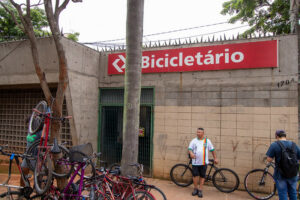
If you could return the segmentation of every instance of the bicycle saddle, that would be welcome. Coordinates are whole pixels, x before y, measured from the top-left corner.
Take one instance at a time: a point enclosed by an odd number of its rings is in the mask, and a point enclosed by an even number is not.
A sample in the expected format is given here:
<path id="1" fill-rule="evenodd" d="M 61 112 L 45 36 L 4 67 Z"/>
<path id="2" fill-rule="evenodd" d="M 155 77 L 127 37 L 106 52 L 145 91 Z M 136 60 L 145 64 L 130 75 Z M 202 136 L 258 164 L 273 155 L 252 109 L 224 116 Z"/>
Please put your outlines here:
<path id="1" fill-rule="evenodd" d="M 58 145 L 56 138 L 54 138 L 53 145 L 51 149 L 51 153 L 56 154 L 60 153 L 61 151 Z"/>

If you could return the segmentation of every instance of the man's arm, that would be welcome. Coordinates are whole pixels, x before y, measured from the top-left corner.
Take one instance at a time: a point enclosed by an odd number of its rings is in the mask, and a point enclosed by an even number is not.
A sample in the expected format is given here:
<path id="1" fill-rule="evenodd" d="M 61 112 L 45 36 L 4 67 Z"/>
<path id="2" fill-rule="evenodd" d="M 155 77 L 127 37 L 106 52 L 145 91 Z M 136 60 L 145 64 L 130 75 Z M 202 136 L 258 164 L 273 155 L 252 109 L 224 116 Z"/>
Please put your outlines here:
<path id="1" fill-rule="evenodd" d="M 214 150 L 210 152 L 212 153 L 214 160 L 215 164 L 218 164 L 218 160 L 216 156 L 216 152 Z"/>
<path id="2" fill-rule="evenodd" d="M 196 157 L 192 150 L 190 149 L 189 148 L 189 153 L 191 158 L 193 159 L 197 158 Z"/>

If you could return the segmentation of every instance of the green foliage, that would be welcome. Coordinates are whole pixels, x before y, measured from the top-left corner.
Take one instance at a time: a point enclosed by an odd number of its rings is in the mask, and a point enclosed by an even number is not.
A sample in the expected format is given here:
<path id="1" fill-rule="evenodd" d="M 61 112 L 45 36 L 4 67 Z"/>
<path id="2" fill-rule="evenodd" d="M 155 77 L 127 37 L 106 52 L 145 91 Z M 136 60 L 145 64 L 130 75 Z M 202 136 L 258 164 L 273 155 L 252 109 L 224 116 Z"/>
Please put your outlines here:
<path id="1" fill-rule="evenodd" d="M 242 34 L 247 35 L 255 32 L 258 33 L 263 34 L 272 32 L 278 34 L 289 33 L 290 31 L 289 13 L 290 5 L 290 0 L 231 0 L 223 3 L 223 9 L 220 13 L 224 15 L 228 14 L 234 16 L 230 18 L 229 23 L 234 23 L 238 21 L 245 22 L 249 24 L 250 28 Z"/>
<path id="2" fill-rule="evenodd" d="M 13 20 L 12 16 L 0 5 L 0 42 L 15 39 L 21 39 L 25 37 L 25 33 L 17 26 Z M 42 36 L 47 34 L 51 34 L 45 29 L 48 27 L 48 23 L 47 18 L 43 9 L 37 8 L 32 8 L 31 11 L 31 18 L 35 34 L 38 36 Z M 21 24 L 21 22 L 18 14 L 16 9 L 10 4 L 9 3 L 5 3 L 6 7 L 11 11 L 14 13 L 19 24 Z"/>
<path id="3" fill-rule="evenodd" d="M 73 33 L 69 33 L 67 34 L 67 38 L 72 40 L 76 42 L 78 41 L 78 38 L 80 34 L 79 32 L 75 32 Z"/>

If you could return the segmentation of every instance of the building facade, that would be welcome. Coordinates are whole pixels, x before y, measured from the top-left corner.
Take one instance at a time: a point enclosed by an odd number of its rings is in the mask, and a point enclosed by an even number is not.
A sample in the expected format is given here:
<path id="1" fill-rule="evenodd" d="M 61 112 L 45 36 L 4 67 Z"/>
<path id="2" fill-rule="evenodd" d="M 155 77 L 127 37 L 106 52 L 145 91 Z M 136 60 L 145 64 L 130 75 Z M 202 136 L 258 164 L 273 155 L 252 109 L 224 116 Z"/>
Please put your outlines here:
<path id="1" fill-rule="evenodd" d="M 275 139 L 274 133 L 276 129 L 283 129 L 287 131 L 289 139 L 298 142 L 298 51 L 296 34 L 284 36 L 205 43 L 180 45 L 146 49 L 143 59 L 143 65 L 140 124 L 139 141 L 139 162 L 144 163 L 146 171 L 149 175 L 168 179 L 170 170 L 173 165 L 187 161 L 187 148 L 189 143 L 196 135 L 196 127 L 203 127 L 206 135 L 214 145 L 220 162 L 219 166 L 230 168 L 237 172 L 241 180 L 250 169 L 264 166 L 263 159 L 269 146 Z M 124 80 L 124 51 L 106 52 L 99 52 L 69 40 L 63 39 L 68 62 L 69 86 L 66 93 L 66 110 L 73 118 L 66 129 L 66 137 L 74 144 L 89 142 L 93 143 L 94 149 L 103 152 L 103 158 L 111 163 L 119 161 L 121 157 Z M 9 134 L 6 130 L 8 113 L 13 109 L 14 114 L 18 114 L 18 109 L 8 107 L 10 99 L 19 98 L 19 103 L 28 96 L 26 92 L 21 98 L 16 95 L 23 91 L 30 93 L 38 87 L 38 82 L 32 62 L 28 41 L 0 43 L 0 101 L 7 102 L 0 111 L 0 143 L 6 142 Z M 39 39 L 40 59 L 48 81 L 54 88 L 58 78 L 58 66 L 53 41 L 49 38 Z M 26 133 L 21 131 L 13 133 L 21 140 L 25 139 Z M 202 56 L 196 52 L 192 58 L 185 55 L 195 50 L 205 52 Z M 267 43 L 277 44 L 268 50 L 263 49 Z M 41 95 L 30 101 L 30 106 L 36 104 Z M 199 69 L 193 66 L 201 63 L 207 64 Z M 250 54 L 254 55 L 253 59 L 244 63 Z M 30 107 L 21 107 L 25 111 L 30 114 Z M 14 124 L 16 118 L 12 117 L 8 124 Z M 242 52 L 252 48 L 249 54 Z M 241 48 L 230 53 L 237 46 Z M 215 56 L 211 61 L 209 55 Z M 271 60 L 271 64 L 264 62 Z M 255 45 L 262 44 L 261 48 Z M 25 144 L 21 142 L 16 146 Z"/>

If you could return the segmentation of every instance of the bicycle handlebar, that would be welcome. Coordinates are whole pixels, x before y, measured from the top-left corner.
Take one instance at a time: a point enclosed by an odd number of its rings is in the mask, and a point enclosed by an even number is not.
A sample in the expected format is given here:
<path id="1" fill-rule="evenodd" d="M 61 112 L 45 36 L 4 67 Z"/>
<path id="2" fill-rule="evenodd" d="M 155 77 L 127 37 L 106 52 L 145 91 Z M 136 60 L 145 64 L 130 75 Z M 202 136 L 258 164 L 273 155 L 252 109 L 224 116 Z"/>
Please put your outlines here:
<path id="1" fill-rule="evenodd" d="M 9 147 L 6 145 L 4 146 L 0 146 L 0 153 L 3 155 L 11 157 L 11 156 L 15 157 L 19 157 L 23 159 L 24 158 L 28 158 L 33 156 L 26 154 L 20 154 L 8 153 L 3 151 L 4 148 Z"/>
<path id="2" fill-rule="evenodd" d="M 66 116 L 57 118 L 55 117 L 49 116 L 48 113 L 43 113 L 38 110 L 34 108 L 33 107 L 33 111 L 36 112 L 41 116 L 47 117 L 48 118 L 52 120 L 58 120 L 63 122 L 65 119 L 70 119 L 73 117 L 71 116 Z"/>

